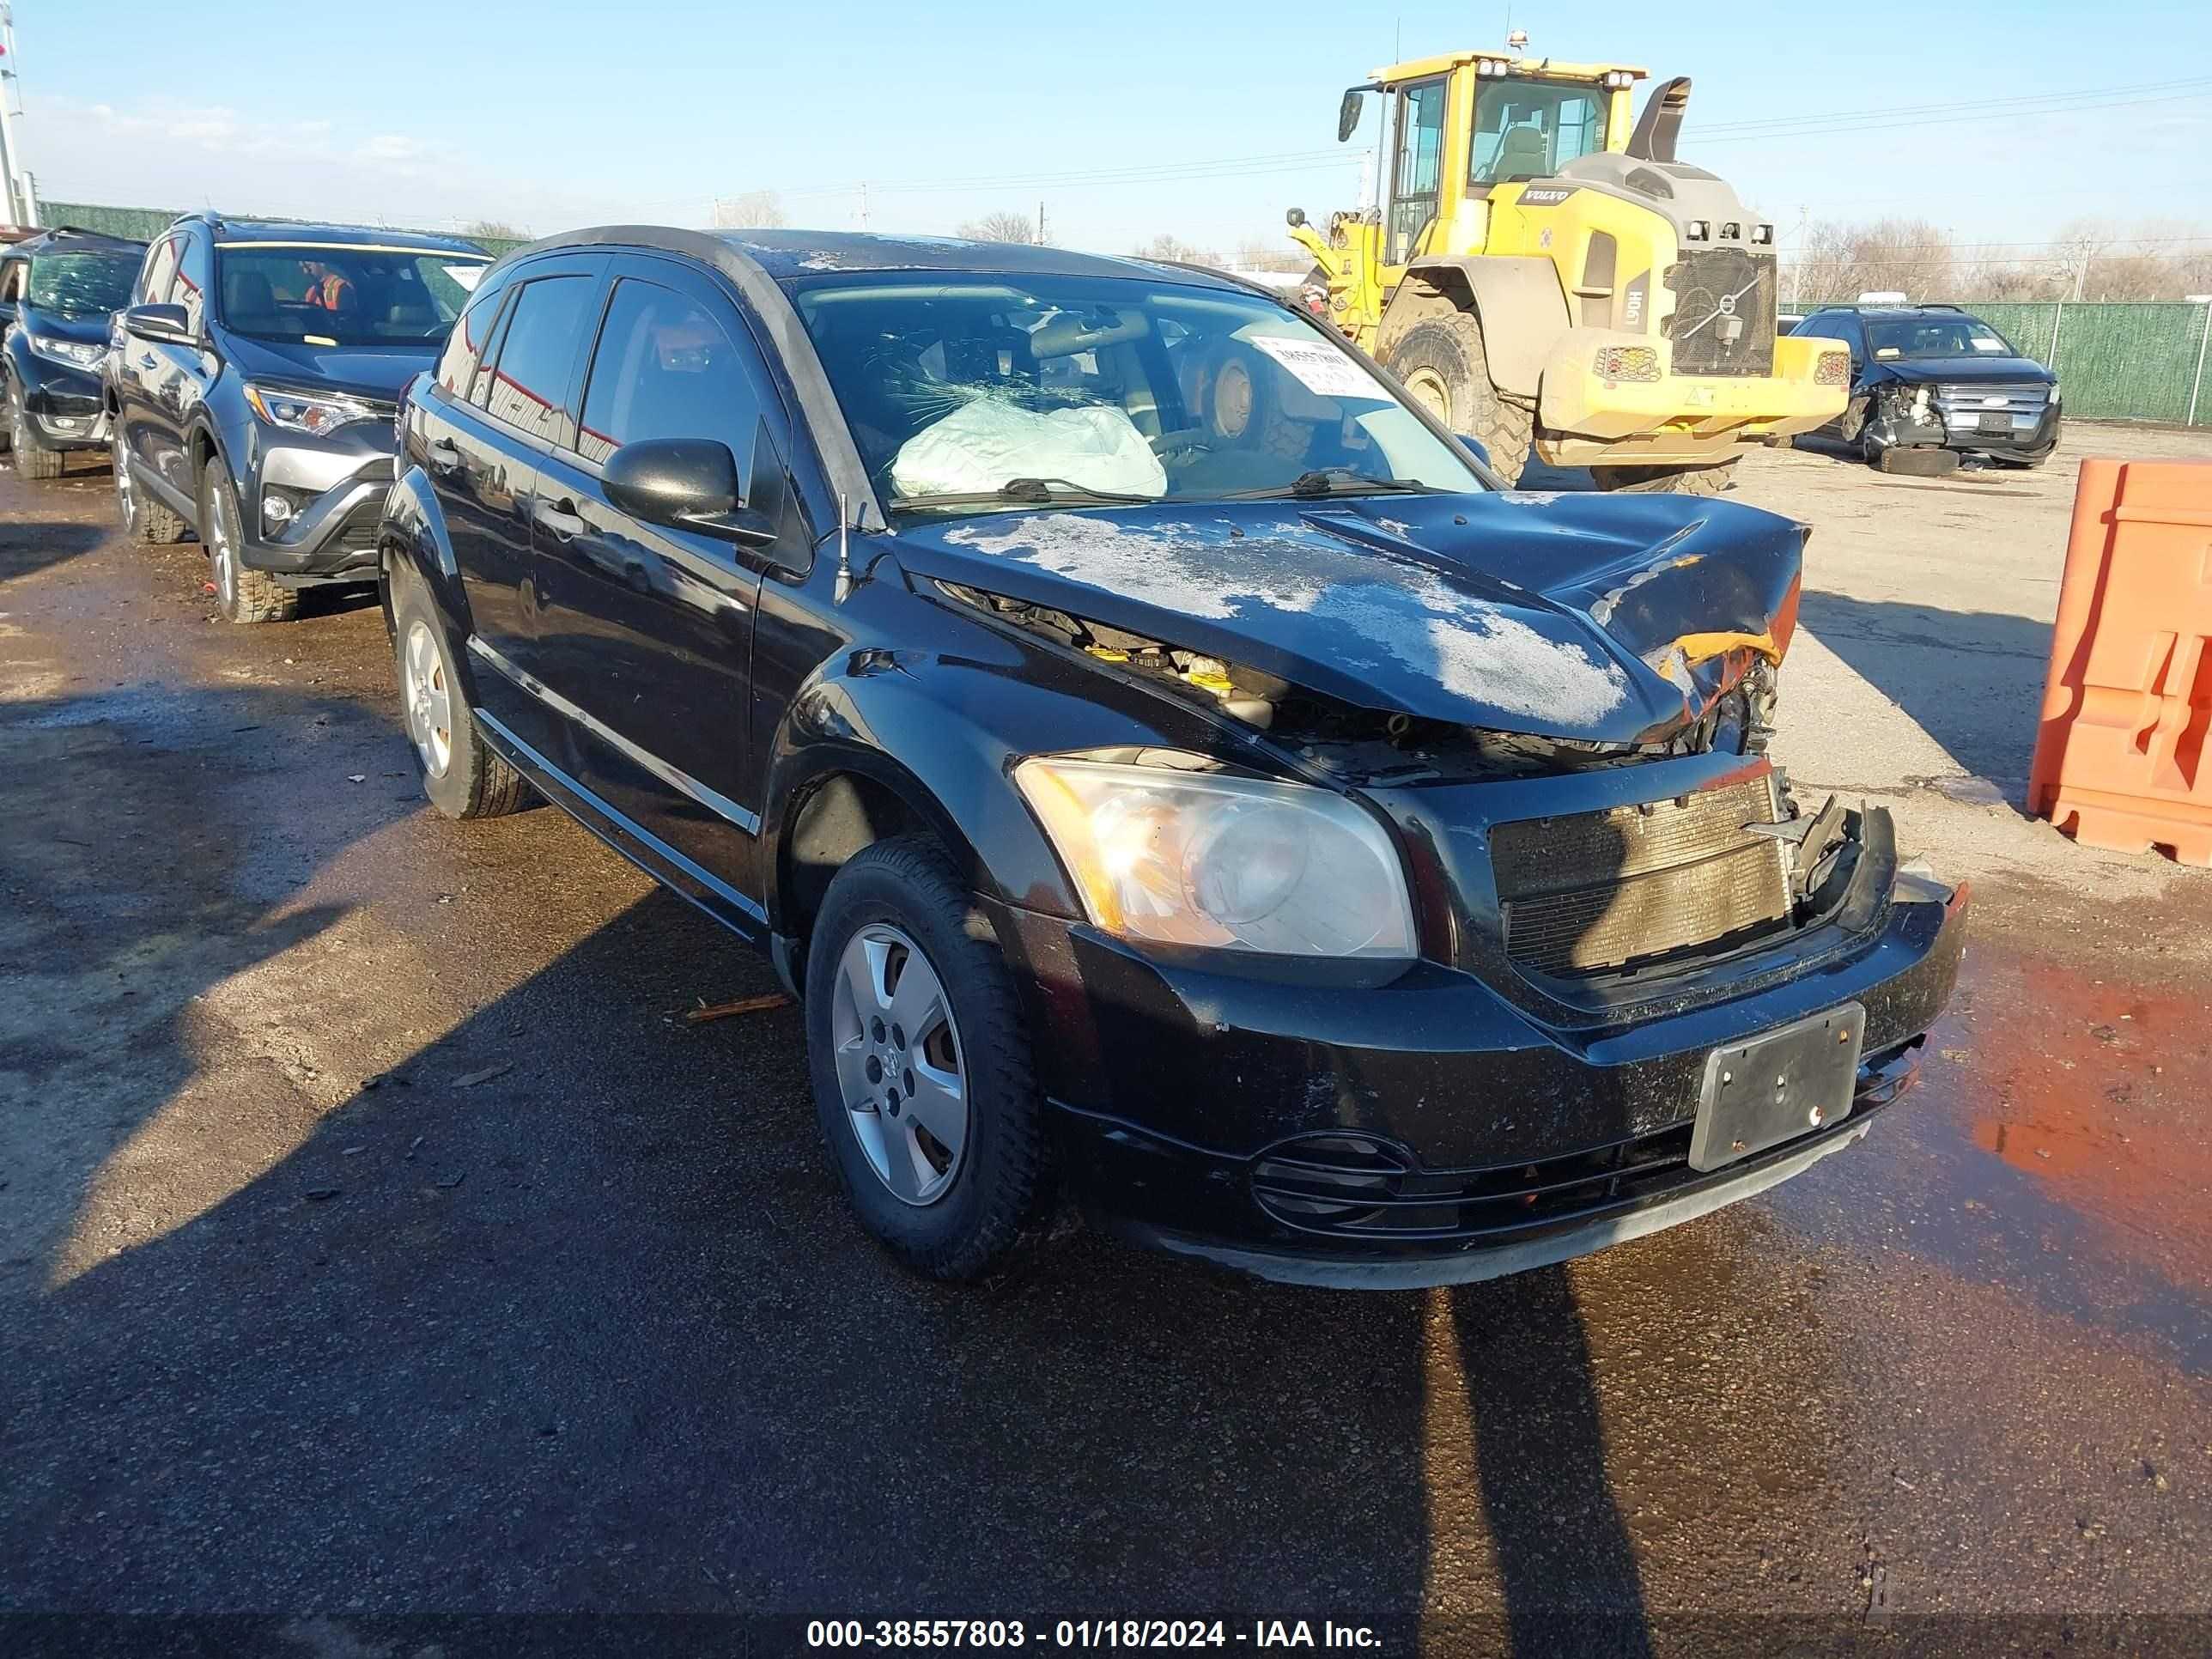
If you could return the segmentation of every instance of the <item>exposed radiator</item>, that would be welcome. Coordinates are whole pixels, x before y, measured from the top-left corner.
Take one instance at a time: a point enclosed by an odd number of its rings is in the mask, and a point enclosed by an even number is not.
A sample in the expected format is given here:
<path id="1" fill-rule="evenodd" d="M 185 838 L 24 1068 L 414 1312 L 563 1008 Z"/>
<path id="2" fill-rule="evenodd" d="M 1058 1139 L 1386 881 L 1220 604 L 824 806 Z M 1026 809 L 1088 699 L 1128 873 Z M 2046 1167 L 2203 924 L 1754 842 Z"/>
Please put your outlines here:
<path id="1" fill-rule="evenodd" d="M 1778 818 L 1771 773 L 1684 798 L 1565 817 L 1522 821 L 1497 826 L 1492 837 L 1493 869 L 1504 916 L 1507 955 L 1522 967 L 1559 975 L 1587 975 L 1746 936 L 1784 922 L 1790 909 L 1784 844 L 1742 827 Z"/>
<path id="2" fill-rule="evenodd" d="M 1688 251 L 1666 272 L 1666 282 L 1677 298 L 1668 328 L 1674 373 L 1692 375 L 1768 375 L 1772 374 L 1777 321 L 1777 261 L 1774 255 L 1725 246 Z"/>

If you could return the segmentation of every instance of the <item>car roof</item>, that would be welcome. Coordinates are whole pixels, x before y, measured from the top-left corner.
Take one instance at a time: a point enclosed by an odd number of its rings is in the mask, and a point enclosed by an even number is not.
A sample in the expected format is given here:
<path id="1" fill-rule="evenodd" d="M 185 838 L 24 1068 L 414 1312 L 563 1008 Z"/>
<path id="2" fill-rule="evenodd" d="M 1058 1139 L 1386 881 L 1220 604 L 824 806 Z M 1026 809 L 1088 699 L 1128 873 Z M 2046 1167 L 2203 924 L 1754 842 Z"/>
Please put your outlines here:
<path id="1" fill-rule="evenodd" d="M 1866 307 L 1845 305 L 1826 307 L 1808 315 L 1849 313 L 1875 320 L 1976 319 L 1961 307 L 1948 304 L 1931 304 L 1924 306 L 1894 307 Z"/>
<path id="2" fill-rule="evenodd" d="M 234 217 L 206 212 L 185 217 L 208 225 L 217 246 L 256 242 L 372 247 L 402 246 L 489 257 L 487 250 L 464 238 L 398 228 L 281 219 Z"/>
<path id="3" fill-rule="evenodd" d="M 563 234 L 514 251 L 516 258 L 550 248 L 636 247 L 689 255 L 727 270 L 742 263 L 783 287 L 837 272 L 939 271 L 1023 276 L 1057 276 L 1145 278 L 1242 291 L 1245 285 L 1213 274 L 1159 261 L 1086 253 L 1047 246 L 947 237 L 805 230 L 737 229 L 707 232 L 634 225 L 599 227 Z"/>
<path id="4" fill-rule="evenodd" d="M 80 247 L 88 250 L 105 249 L 143 254 L 147 243 L 70 226 L 48 228 L 10 246 L 9 250 L 33 253 L 68 247 Z"/>

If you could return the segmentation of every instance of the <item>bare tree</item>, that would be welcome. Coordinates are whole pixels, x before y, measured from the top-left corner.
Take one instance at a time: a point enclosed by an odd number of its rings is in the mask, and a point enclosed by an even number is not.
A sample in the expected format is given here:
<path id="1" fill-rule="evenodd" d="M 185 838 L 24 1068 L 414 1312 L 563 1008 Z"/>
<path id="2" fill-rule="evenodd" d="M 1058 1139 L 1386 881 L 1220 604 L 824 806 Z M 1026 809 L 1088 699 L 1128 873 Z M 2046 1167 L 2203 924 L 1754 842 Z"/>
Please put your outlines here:
<path id="1" fill-rule="evenodd" d="M 509 222 L 493 219 L 480 219 L 469 224 L 463 234 L 471 238 L 501 240 L 527 241 L 532 238 L 527 231 Z"/>
<path id="2" fill-rule="evenodd" d="M 1923 220 L 1884 219 L 1863 225 L 1822 222 L 1809 226 L 1785 282 L 1784 291 L 1799 301 L 1848 301 L 1866 291 L 1904 291 L 1915 300 L 1949 297 L 1959 287 L 1958 261 L 1949 232 Z"/>
<path id="3" fill-rule="evenodd" d="M 1164 232 L 1133 250 L 1138 258 L 1218 265 L 1223 263 L 1218 252 L 1187 242 Z"/>
<path id="4" fill-rule="evenodd" d="M 717 199 L 714 205 L 714 223 L 717 228 L 769 228 L 785 226 L 788 222 L 776 191 L 763 189 L 745 192 L 733 198 Z"/>
<path id="5" fill-rule="evenodd" d="M 1258 237 L 1247 237 L 1237 246 L 1233 264 L 1237 270 L 1303 274 L 1314 264 L 1311 254 L 1285 239 L 1279 242 Z"/>
<path id="6" fill-rule="evenodd" d="M 1031 221 L 1023 214 L 1005 210 L 988 213 L 980 218 L 965 222 L 958 226 L 956 234 L 964 239 L 1001 243 L 1030 243 L 1035 240 L 1035 228 Z"/>

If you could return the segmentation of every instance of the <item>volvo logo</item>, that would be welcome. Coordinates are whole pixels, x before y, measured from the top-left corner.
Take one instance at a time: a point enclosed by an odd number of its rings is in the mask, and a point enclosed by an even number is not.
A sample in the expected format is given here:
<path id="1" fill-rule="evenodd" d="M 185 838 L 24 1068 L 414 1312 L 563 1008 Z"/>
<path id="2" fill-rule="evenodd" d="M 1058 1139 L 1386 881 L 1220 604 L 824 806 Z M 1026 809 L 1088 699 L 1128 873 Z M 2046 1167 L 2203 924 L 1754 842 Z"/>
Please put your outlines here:
<path id="1" fill-rule="evenodd" d="M 1717 303 L 1720 314 L 1726 316 L 1732 316 L 1735 314 L 1737 295 L 1723 295 Z"/>

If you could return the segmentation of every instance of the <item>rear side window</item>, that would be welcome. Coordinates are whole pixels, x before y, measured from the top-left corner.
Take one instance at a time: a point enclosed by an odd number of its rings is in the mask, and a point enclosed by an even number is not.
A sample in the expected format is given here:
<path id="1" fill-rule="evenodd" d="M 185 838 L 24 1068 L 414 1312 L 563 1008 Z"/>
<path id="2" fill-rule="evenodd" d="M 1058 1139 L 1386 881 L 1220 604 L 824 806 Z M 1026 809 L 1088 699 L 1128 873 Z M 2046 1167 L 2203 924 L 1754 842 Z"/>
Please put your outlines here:
<path id="1" fill-rule="evenodd" d="M 503 282 L 495 289 L 487 291 L 471 301 L 450 335 L 437 367 L 436 377 L 439 386 L 456 398 L 467 399 L 477 366 L 484 355 L 507 286 Z"/>
<path id="2" fill-rule="evenodd" d="M 623 444 L 653 438 L 719 439 L 731 447 L 742 477 L 750 476 L 750 451 L 760 417 L 760 400 L 745 357 L 720 320 L 684 294 L 644 281 L 624 278 L 615 289 L 595 351 L 576 448 L 586 458 L 599 463 Z"/>
<path id="3" fill-rule="evenodd" d="M 474 399 L 494 416 L 532 435 L 559 443 L 565 436 L 567 399 L 587 305 L 597 286 L 594 278 L 580 275 L 547 277 L 522 284 L 511 307 L 498 349 L 495 372 Z"/>

